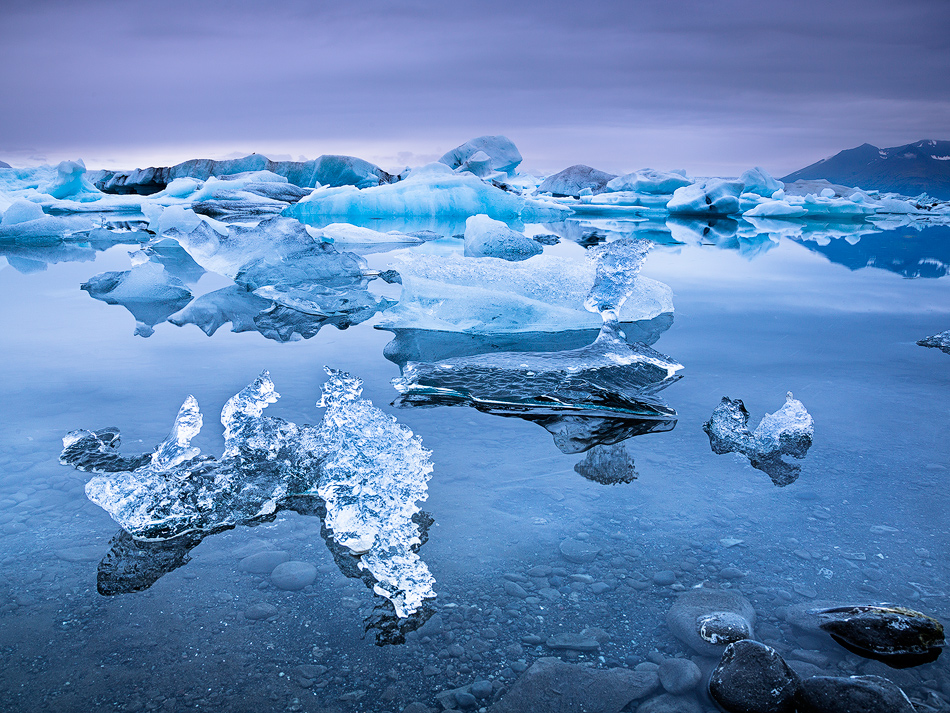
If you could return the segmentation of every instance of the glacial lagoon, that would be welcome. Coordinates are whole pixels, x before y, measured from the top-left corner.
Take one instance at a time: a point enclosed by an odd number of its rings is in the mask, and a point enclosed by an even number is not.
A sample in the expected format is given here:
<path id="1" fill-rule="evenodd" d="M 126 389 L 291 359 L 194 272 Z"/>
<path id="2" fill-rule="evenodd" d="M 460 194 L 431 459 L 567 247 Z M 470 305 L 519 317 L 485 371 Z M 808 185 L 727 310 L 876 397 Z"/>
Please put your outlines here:
<path id="1" fill-rule="evenodd" d="M 0 448 L 0 526 L 4 577 L 0 586 L 0 706 L 6 710 L 382 711 L 504 708 L 505 697 L 526 670 L 545 656 L 599 670 L 651 671 L 670 658 L 692 658 L 706 677 L 719 660 L 676 637 L 670 614 L 685 591 L 737 591 L 754 609 L 754 638 L 777 650 L 801 676 L 881 675 L 899 685 L 921 710 L 946 710 L 950 686 L 947 656 L 902 669 L 848 650 L 822 632 L 802 625 L 801 612 L 823 607 L 889 603 L 950 621 L 946 479 L 950 476 L 950 355 L 916 342 L 950 328 L 950 229 L 939 220 L 905 215 L 878 220 L 659 215 L 649 206 L 599 212 L 581 197 L 570 214 L 507 216 L 510 229 L 532 240 L 541 254 L 519 261 L 466 256 L 466 217 L 419 216 L 334 220 L 289 211 L 278 218 L 217 215 L 224 223 L 171 215 L 166 235 L 159 215 L 46 212 L 29 220 L 90 221 L 54 234 L 21 234 L 2 224 L 0 290 L 4 367 Z M 313 482 L 227 507 L 195 497 L 195 513 L 227 515 L 136 541 L 87 495 L 86 482 L 107 477 L 59 463 L 67 433 L 98 432 L 94 453 L 132 458 L 111 471 L 187 466 L 196 447 L 220 476 L 230 452 L 256 468 L 277 462 L 250 451 L 283 448 L 288 426 L 255 421 L 265 405 L 267 417 L 326 433 Z M 743 401 L 751 428 L 784 406 L 789 391 L 814 420 L 814 438 L 775 472 L 747 452 L 714 452 L 704 426 L 724 397 Z M 250 413 L 245 442 L 227 441 L 216 414 L 265 371 L 279 395 Z M 353 226 L 326 238 L 339 223 L 412 237 L 382 244 L 353 239 Z M 631 271 L 609 260 L 610 245 L 636 245 L 642 264 Z M 718 710 L 701 686 L 680 695 L 682 710 Z M 325 397 L 334 381 L 365 414 L 346 426 L 353 412 Z M 181 406 L 188 435 L 148 461 L 167 437 Z M 596 283 L 625 300 L 583 303 Z M 656 687 L 622 708 L 633 712 L 664 693 Z M 183 405 L 191 395 L 204 417 L 199 431 Z M 598 309 L 618 319 L 606 336 Z M 269 222 L 267 250 L 261 249 L 260 220 Z M 378 466 L 377 481 L 357 476 Z"/>

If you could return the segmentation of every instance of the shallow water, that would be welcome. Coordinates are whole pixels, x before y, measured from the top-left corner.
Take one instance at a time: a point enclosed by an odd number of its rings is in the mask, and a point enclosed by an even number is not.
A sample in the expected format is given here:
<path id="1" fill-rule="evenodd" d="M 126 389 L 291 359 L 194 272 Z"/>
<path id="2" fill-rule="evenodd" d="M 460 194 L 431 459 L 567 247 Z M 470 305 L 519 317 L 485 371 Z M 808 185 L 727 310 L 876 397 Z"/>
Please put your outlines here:
<path id="1" fill-rule="evenodd" d="M 950 617 L 946 479 L 950 476 L 950 356 L 914 342 L 950 327 L 945 228 L 921 232 L 898 230 L 859 238 L 728 240 L 654 246 L 642 273 L 673 288 L 675 314 L 652 346 L 685 366 L 683 378 L 662 393 L 679 417 L 674 429 L 624 441 L 638 473 L 636 481 L 610 486 L 586 480 L 573 469 L 585 454 L 563 454 L 539 425 L 463 407 L 393 409 L 399 367 L 382 354 L 393 333 L 372 328 L 379 316 L 341 331 L 328 325 L 310 339 L 285 343 L 222 328 L 209 338 L 195 327 L 159 323 L 149 339 L 133 336 L 134 320 L 125 309 L 89 298 L 78 286 L 100 272 L 129 269 L 129 246 L 50 248 L 46 270 L 35 248 L 0 272 L 0 328 L 5 378 L 0 386 L 0 528 L 3 543 L 0 593 L 1 707 L 6 710 L 283 710 L 398 711 L 413 700 L 436 707 L 436 694 L 480 679 L 494 680 L 499 691 L 533 660 L 552 651 L 527 639 L 595 627 L 607 633 L 598 653 L 561 656 L 611 667 L 689 652 L 664 625 L 675 593 L 705 581 L 742 591 L 757 607 L 757 636 L 793 659 L 802 656 L 836 675 L 879 672 L 919 700 L 950 697 L 948 659 L 899 672 L 848 653 L 829 640 L 804 637 L 785 622 L 787 606 L 814 601 L 902 604 L 947 621 Z M 362 377 L 365 396 L 421 436 L 436 465 L 424 508 L 435 520 L 420 554 L 436 578 L 436 616 L 403 644 L 378 647 L 362 622 L 375 606 L 370 590 L 340 572 L 320 535 L 320 519 L 282 512 L 275 521 L 209 536 L 190 553 L 192 560 L 141 592 L 106 597 L 96 591 L 96 569 L 118 527 L 82 492 L 89 475 L 58 464 L 62 436 L 71 429 L 119 426 L 125 453 L 148 451 L 164 438 L 185 395 L 196 395 L 207 422 L 196 443 L 206 453 L 220 453 L 223 441 L 215 415 L 228 398 L 267 368 L 283 398 L 267 412 L 298 423 L 317 423 L 324 364 Z M 782 405 L 791 390 L 815 419 L 815 437 L 796 481 L 781 489 L 738 454 L 715 455 L 701 426 L 723 396 L 743 399 L 755 422 Z M 317 582 L 300 592 L 280 591 L 266 577 L 241 570 L 241 558 L 266 549 L 318 566 Z M 601 548 L 593 562 L 578 565 L 563 558 L 558 547 L 568 537 Z M 544 341 L 544 350 L 576 349 L 580 337 L 575 332 Z M 206 272 L 192 289 L 196 296 L 231 283 Z M 565 240 L 546 251 L 584 260 L 581 244 Z M 652 575 L 669 570 L 677 575 L 674 585 L 655 585 Z M 371 266 L 384 268 L 392 258 L 385 252 L 368 255 Z M 375 282 L 370 290 L 397 297 L 399 286 Z M 556 226 L 528 226 L 535 232 L 584 233 Z M 511 596 L 510 581 L 519 582 L 529 597 Z"/>

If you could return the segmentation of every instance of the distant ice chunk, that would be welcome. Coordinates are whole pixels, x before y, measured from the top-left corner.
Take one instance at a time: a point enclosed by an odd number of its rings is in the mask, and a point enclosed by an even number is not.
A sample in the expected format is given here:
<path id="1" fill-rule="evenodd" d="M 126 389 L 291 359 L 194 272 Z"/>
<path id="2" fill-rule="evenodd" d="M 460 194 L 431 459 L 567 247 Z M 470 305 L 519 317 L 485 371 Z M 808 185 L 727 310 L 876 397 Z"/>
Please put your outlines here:
<path id="1" fill-rule="evenodd" d="M 749 414 L 741 400 L 724 397 L 703 427 L 709 437 L 712 450 L 718 454 L 737 452 L 747 456 L 754 467 L 769 474 L 777 486 L 785 486 L 797 479 L 801 466 L 783 461 L 782 456 L 789 455 L 799 459 L 804 458 L 812 443 L 815 423 L 800 401 L 795 400 L 790 391 L 782 408 L 772 414 L 766 414 L 753 433 L 748 427 Z"/>
<path id="2" fill-rule="evenodd" d="M 395 405 L 403 407 L 450 405 L 467 405 L 488 413 L 521 418 L 539 423 L 554 435 L 556 445 L 565 452 L 580 452 L 600 443 L 611 443 L 654 430 L 669 430 L 676 421 L 675 411 L 654 395 L 680 378 L 676 373 L 682 366 L 643 344 L 631 345 L 621 339 L 613 326 L 605 325 L 594 343 L 578 349 L 559 352 L 502 352 L 447 359 L 434 363 L 409 362 L 403 369 L 403 375 L 392 382 L 402 395 Z"/>
<path id="3" fill-rule="evenodd" d="M 917 344 L 921 346 L 939 349 L 945 353 L 950 354 L 950 330 L 945 331 L 918 341 Z"/>
<path id="4" fill-rule="evenodd" d="M 358 560 L 358 567 L 372 575 L 375 593 L 390 602 L 398 618 L 409 617 L 434 596 L 434 579 L 416 552 L 421 542 L 419 503 L 427 498 L 427 483 L 432 470 L 429 454 L 416 435 L 360 397 L 361 382 L 347 373 L 329 370 L 320 405 L 328 409 L 318 428 L 262 415 L 265 408 L 279 398 L 267 371 L 228 401 L 221 412 L 226 446 L 221 459 L 201 455 L 189 444 L 201 428 L 201 416 L 193 396 L 186 398 L 170 435 L 153 453 L 131 458 L 117 454 L 118 430 L 75 431 L 65 436 L 61 463 L 100 473 L 86 484 L 86 496 L 109 513 L 131 537 L 142 540 L 173 540 L 195 534 L 203 535 L 270 517 L 280 508 L 294 508 L 296 499 L 319 495 L 325 506 L 325 523 L 335 542 L 348 549 Z"/>
<path id="5" fill-rule="evenodd" d="M 395 265 L 402 279 L 402 293 L 398 304 L 385 313 L 386 319 L 380 324 L 386 328 L 411 328 L 471 333 L 558 332 L 573 329 L 599 328 L 603 322 L 600 316 L 587 310 L 585 302 L 595 282 L 597 267 L 593 260 L 577 261 L 557 256 L 539 255 L 520 262 L 511 262 L 495 258 L 468 258 L 456 255 L 401 255 Z M 634 296 L 626 300 L 619 312 L 619 321 L 628 322 L 648 319 L 673 311 L 672 292 L 667 285 L 638 275 Z"/>
<path id="6" fill-rule="evenodd" d="M 763 197 L 770 198 L 776 191 L 784 189 L 784 184 L 773 177 L 764 169 L 760 167 L 755 167 L 744 172 L 738 179 L 744 186 L 743 192 L 755 194 Z"/>
<path id="7" fill-rule="evenodd" d="M 539 243 L 512 229 L 504 222 L 495 220 L 483 214 L 467 218 L 464 236 L 464 254 L 469 257 L 493 257 L 513 261 L 519 261 L 543 253 L 543 248 Z"/>
<path id="8" fill-rule="evenodd" d="M 797 218 L 805 216 L 808 212 L 806 208 L 802 205 L 793 205 L 787 200 L 768 200 L 757 205 L 753 208 L 744 212 L 743 217 Z"/>
<path id="9" fill-rule="evenodd" d="M 43 187 L 42 191 L 57 199 L 71 198 L 80 200 L 85 197 L 93 200 L 101 196 L 101 192 L 86 178 L 86 168 L 84 163 L 81 159 L 76 161 L 62 161 L 56 166 L 57 176 L 51 183 Z"/>
<path id="10" fill-rule="evenodd" d="M 318 189 L 285 210 L 283 214 L 307 222 L 316 222 L 323 218 L 341 218 L 352 223 L 364 222 L 369 219 L 394 217 L 417 218 L 432 216 L 465 216 L 483 213 L 497 219 L 541 220 L 569 214 L 569 209 L 550 202 L 526 199 L 498 188 L 469 173 L 456 174 L 444 163 L 433 163 L 413 170 L 406 179 L 392 185 L 381 185 L 361 190 L 351 186 Z"/>
<path id="11" fill-rule="evenodd" d="M 417 244 L 424 242 L 421 238 L 396 231 L 382 232 L 368 228 L 357 226 L 347 223 L 332 223 L 320 229 L 308 228 L 308 232 L 316 238 L 338 245 L 365 245 L 394 243 Z"/>
<path id="12" fill-rule="evenodd" d="M 646 168 L 614 178 L 607 182 L 605 189 L 610 192 L 628 191 L 637 193 L 667 195 L 671 194 L 678 188 L 690 185 L 692 181 L 683 174 L 676 172 L 667 172 Z"/>
<path id="13" fill-rule="evenodd" d="M 745 185 L 740 181 L 732 181 L 714 178 L 708 180 L 701 184 L 693 184 L 676 189 L 672 197 L 667 204 L 667 210 L 672 214 L 697 215 L 727 215 L 739 213 L 739 197 L 743 191 Z"/>
<path id="14" fill-rule="evenodd" d="M 41 206 L 33 202 L 20 198 L 18 198 L 4 211 L 0 225 L 7 227 L 44 218 L 45 214 Z"/>
<path id="15" fill-rule="evenodd" d="M 453 169 L 467 170 L 475 174 L 483 177 L 494 171 L 499 171 L 512 175 L 522 160 L 522 156 L 513 142 L 505 136 L 499 135 L 493 136 L 487 135 L 472 139 L 444 154 L 439 161 Z M 482 154 L 483 158 L 477 155 Z"/>
<path id="16" fill-rule="evenodd" d="M 192 209 L 182 205 L 163 206 L 157 203 L 147 203 L 142 205 L 142 211 L 149 223 L 148 229 L 159 236 L 173 230 L 189 233 L 203 223 L 209 226 L 221 235 L 226 236 L 229 231 L 228 226 L 207 216 L 199 215 Z"/>
<path id="17" fill-rule="evenodd" d="M 161 264 L 150 261 L 136 265 L 130 271 L 102 273 L 91 278 L 80 286 L 92 296 L 109 304 L 122 305 L 132 313 L 136 320 L 135 335 L 147 337 L 154 333 L 154 326 L 182 308 L 191 300 L 192 294 L 181 281 L 169 275 Z"/>
<path id="18" fill-rule="evenodd" d="M 616 174 L 607 173 L 582 164 L 578 164 L 569 167 L 557 173 L 546 178 L 537 189 L 537 193 L 549 193 L 556 197 L 579 197 L 586 189 L 595 194 L 603 192 L 610 180 L 617 178 Z"/>

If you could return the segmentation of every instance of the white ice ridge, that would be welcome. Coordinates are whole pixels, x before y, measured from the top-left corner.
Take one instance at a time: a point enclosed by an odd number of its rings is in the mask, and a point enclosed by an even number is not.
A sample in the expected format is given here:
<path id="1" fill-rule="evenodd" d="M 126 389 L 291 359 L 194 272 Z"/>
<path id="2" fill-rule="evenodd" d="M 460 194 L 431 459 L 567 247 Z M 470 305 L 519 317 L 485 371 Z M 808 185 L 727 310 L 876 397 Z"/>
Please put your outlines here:
<path id="1" fill-rule="evenodd" d="M 599 315 L 590 311 L 584 306 L 597 277 L 597 264 L 592 260 L 579 260 L 542 254 L 517 262 L 488 257 L 472 258 L 455 255 L 410 254 L 401 255 L 394 266 L 402 278 L 402 294 L 398 304 L 383 314 L 386 328 L 408 328 L 477 333 L 555 332 L 573 329 L 599 328 L 604 323 Z M 672 292 L 667 285 L 638 275 L 628 298 L 620 308 L 618 317 L 622 323 L 650 319 L 673 310 Z"/>
<path id="2" fill-rule="evenodd" d="M 420 544 L 418 525 L 411 518 L 421 509 L 418 503 L 427 499 L 427 483 L 432 471 L 430 453 L 410 430 L 361 397 L 362 381 L 345 373 L 326 369 L 330 376 L 318 405 L 328 408 L 319 433 L 327 453 L 318 490 L 327 507 L 326 524 L 337 542 L 360 556 L 359 567 L 369 571 L 377 581 L 373 591 L 391 600 L 399 617 L 407 616 L 419 608 L 424 600 L 435 596 L 432 587 L 435 580 L 414 549 Z"/>
<path id="3" fill-rule="evenodd" d="M 308 221 L 328 217 L 340 218 L 350 222 L 359 223 L 370 219 L 392 217 L 465 216 L 483 213 L 495 219 L 555 220 L 570 213 L 569 209 L 550 202 L 528 199 L 502 190 L 469 173 L 456 173 L 444 163 L 433 163 L 413 170 L 406 179 L 396 183 L 361 189 L 351 186 L 318 189 L 284 211 L 285 215 Z"/>
<path id="4" fill-rule="evenodd" d="M 202 455 L 190 444 L 203 423 L 196 399 L 190 395 L 180 409 L 169 437 L 151 454 L 127 457 L 117 453 L 118 430 L 74 431 L 65 436 L 61 463 L 97 473 L 86 485 L 86 497 L 107 511 L 125 531 L 140 540 L 169 540 L 190 532 L 210 533 L 274 514 L 289 497 L 318 496 L 326 503 L 326 525 L 336 542 L 350 550 L 375 580 L 374 592 L 391 601 L 398 617 L 407 617 L 433 596 L 434 578 L 415 551 L 421 543 L 420 528 L 413 519 L 427 495 L 427 484 L 432 472 L 430 454 L 416 435 L 361 397 L 361 380 L 346 373 L 327 369 L 328 376 L 319 405 L 328 409 L 320 426 L 300 425 L 262 414 L 279 397 L 266 371 L 226 403 L 220 415 L 226 442 L 221 459 Z"/>

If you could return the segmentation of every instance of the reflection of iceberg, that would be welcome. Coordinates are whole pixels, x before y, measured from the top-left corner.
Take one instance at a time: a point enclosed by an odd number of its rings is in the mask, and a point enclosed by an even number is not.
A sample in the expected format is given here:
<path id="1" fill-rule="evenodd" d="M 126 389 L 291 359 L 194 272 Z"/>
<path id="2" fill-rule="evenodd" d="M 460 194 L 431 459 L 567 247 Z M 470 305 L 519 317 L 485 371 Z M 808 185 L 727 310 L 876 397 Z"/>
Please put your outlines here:
<path id="1" fill-rule="evenodd" d="M 629 483 L 637 479 L 637 473 L 634 467 L 634 462 L 623 443 L 617 443 L 610 445 L 598 445 L 588 450 L 585 458 L 574 466 L 574 470 L 584 477 L 595 482 L 608 485 L 623 483 Z"/>
<path id="2" fill-rule="evenodd" d="M 169 316 L 183 307 L 191 300 L 191 293 L 180 280 L 168 274 L 162 265 L 156 262 L 147 261 L 134 265 L 130 271 L 102 273 L 91 278 L 80 286 L 94 298 L 111 304 L 124 306 L 136 319 L 136 335 L 147 337 L 154 333 L 154 325 L 164 321 Z"/>
<path id="3" fill-rule="evenodd" d="M 787 455 L 803 459 L 811 445 L 814 432 L 814 421 L 802 404 L 788 392 L 786 404 L 774 414 L 766 414 L 753 433 L 748 428 L 749 414 L 741 400 L 724 397 L 703 427 L 709 437 L 712 450 L 718 454 L 737 452 L 747 456 L 754 467 L 767 473 L 776 485 L 782 487 L 795 481 L 800 473 L 800 465 L 788 463 L 782 460 L 782 456 Z"/>
<path id="4" fill-rule="evenodd" d="M 413 254 L 401 258 L 396 267 L 403 280 L 402 296 L 397 306 L 387 312 L 388 320 L 382 324 L 388 329 L 404 329 L 408 328 L 475 333 L 554 332 L 565 330 L 599 328 L 602 323 L 600 316 L 587 310 L 584 305 L 596 277 L 597 266 L 594 260 L 577 261 L 542 254 L 520 262 L 512 262 L 495 258 L 466 258 L 456 255 L 445 256 Z M 671 290 L 664 284 L 639 275 L 635 281 L 633 293 L 618 313 L 620 321 L 627 322 L 650 319 L 673 310 Z"/>
<path id="5" fill-rule="evenodd" d="M 152 453 L 127 458 L 117 453 L 118 430 L 74 431 L 65 437 L 61 462 L 99 473 L 86 484 L 87 497 L 102 507 L 136 540 L 189 542 L 182 537 L 197 537 L 271 516 L 280 508 L 295 508 L 299 496 L 318 496 L 326 508 L 325 523 L 335 542 L 358 558 L 358 568 L 372 576 L 374 592 L 390 602 L 398 618 L 408 617 L 433 596 L 433 577 L 415 552 L 422 541 L 418 501 L 426 499 L 426 485 L 432 466 L 417 436 L 360 397 L 361 381 L 347 374 L 330 370 L 321 404 L 328 409 L 320 427 L 300 426 L 261 413 L 278 398 L 267 372 L 227 402 L 220 417 L 225 428 L 225 450 L 221 459 L 202 455 L 189 444 L 201 428 L 202 418 L 193 396 L 185 400 L 169 437 Z M 149 573 L 184 561 L 187 550 L 162 554 L 154 568 L 136 565 L 139 553 L 119 541 L 118 559 L 128 563 L 110 569 L 134 571 L 130 578 L 147 586 L 158 577 Z"/>
<path id="6" fill-rule="evenodd" d="M 354 253 L 337 251 L 331 244 L 314 239 L 303 225 L 296 221 L 278 217 L 263 221 L 255 227 L 231 226 L 228 235 L 222 236 L 203 222 L 186 234 L 175 231 L 169 232 L 202 267 L 233 279 L 246 290 L 263 299 L 299 313 L 321 318 L 320 324 L 330 322 L 342 327 L 361 322 L 389 305 L 391 301 L 370 293 L 366 288 L 372 277 L 367 277 L 366 262 Z M 229 294 L 230 301 L 242 302 L 237 312 L 245 313 L 249 307 L 248 300 Z M 194 322 L 201 325 L 203 320 L 183 315 L 175 323 Z M 210 305 L 205 304 L 200 311 L 207 312 Z"/>
<path id="7" fill-rule="evenodd" d="M 928 226 L 915 231 L 907 228 L 882 232 L 866 229 L 850 240 L 835 239 L 818 242 L 804 239 L 801 243 L 810 250 L 822 254 L 829 260 L 855 270 L 871 267 L 887 270 L 908 277 L 938 278 L 950 274 L 950 226 Z"/>
<path id="8" fill-rule="evenodd" d="M 552 433 L 559 448 L 567 452 L 580 452 L 597 443 L 609 443 L 654 430 L 669 430 L 676 419 L 676 413 L 654 394 L 680 378 L 676 373 L 682 366 L 644 345 L 631 345 L 622 340 L 611 325 L 605 325 L 595 343 L 579 349 L 551 353 L 509 352 L 441 360 L 436 363 L 409 362 L 393 384 L 402 395 L 397 401 L 398 406 L 470 405 L 484 412 L 520 417 L 537 422 Z"/>

